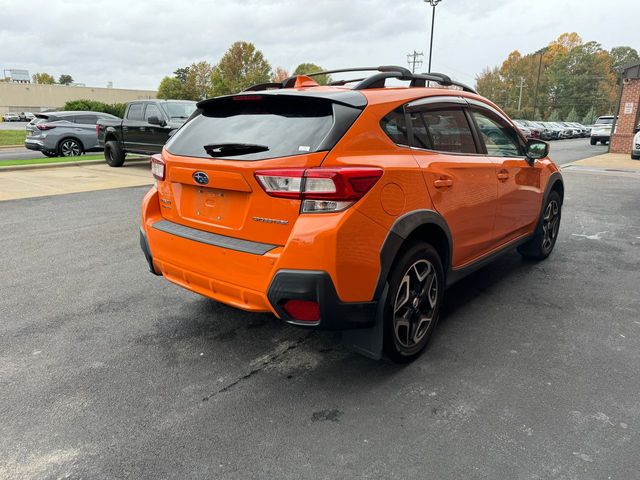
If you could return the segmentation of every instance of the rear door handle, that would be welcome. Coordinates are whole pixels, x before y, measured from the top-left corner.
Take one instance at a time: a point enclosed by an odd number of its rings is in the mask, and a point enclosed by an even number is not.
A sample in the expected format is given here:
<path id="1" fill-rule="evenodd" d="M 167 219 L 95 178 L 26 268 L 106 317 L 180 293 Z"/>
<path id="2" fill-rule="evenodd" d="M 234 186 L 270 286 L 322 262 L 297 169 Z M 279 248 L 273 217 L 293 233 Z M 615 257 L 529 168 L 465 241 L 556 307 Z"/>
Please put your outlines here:
<path id="1" fill-rule="evenodd" d="M 509 174 L 507 170 L 500 170 L 497 174 L 497 178 L 502 182 L 504 182 L 508 180 L 509 176 Z"/>
<path id="2" fill-rule="evenodd" d="M 437 188 L 447 188 L 452 186 L 453 184 L 453 180 L 449 179 L 439 179 L 434 181 L 434 186 Z"/>

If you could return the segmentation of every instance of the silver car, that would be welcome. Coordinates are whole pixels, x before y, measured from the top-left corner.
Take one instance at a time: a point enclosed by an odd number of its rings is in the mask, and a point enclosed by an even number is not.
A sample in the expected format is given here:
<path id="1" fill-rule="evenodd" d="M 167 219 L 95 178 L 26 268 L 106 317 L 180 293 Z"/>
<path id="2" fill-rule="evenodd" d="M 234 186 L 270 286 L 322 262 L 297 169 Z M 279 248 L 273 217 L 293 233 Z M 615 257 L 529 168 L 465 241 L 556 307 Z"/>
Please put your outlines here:
<path id="1" fill-rule="evenodd" d="M 115 116 L 100 112 L 82 111 L 66 111 L 61 112 L 38 113 L 32 121 L 26 126 L 27 134 L 25 141 L 25 148 L 40 151 L 45 155 L 50 157 L 61 156 L 76 156 L 92 150 L 101 150 L 98 144 L 96 129 L 97 121 L 106 119 L 117 120 Z"/>

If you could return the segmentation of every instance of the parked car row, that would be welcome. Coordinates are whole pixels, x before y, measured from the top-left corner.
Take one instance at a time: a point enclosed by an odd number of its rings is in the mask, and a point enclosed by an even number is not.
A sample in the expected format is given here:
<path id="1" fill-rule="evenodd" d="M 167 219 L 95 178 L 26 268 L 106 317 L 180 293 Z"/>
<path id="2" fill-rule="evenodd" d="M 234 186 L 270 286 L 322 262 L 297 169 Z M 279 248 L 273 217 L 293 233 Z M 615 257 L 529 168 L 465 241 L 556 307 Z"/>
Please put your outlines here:
<path id="1" fill-rule="evenodd" d="M 22 112 L 18 113 L 14 112 L 9 112 L 2 116 L 2 120 L 5 122 L 16 122 L 29 121 L 33 119 L 35 115 L 31 112 Z"/>
<path id="2" fill-rule="evenodd" d="M 538 138 L 546 141 L 551 140 L 578 138 L 583 138 L 589 136 L 591 131 L 591 127 L 583 125 L 577 122 L 559 122 L 535 121 L 518 119 L 513 122 L 527 138 Z"/>
<path id="3" fill-rule="evenodd" d="M 127 152 L 151 154 L 160 152 L 170 135 L 183 125 L 196 108 L 196 103 L 191 101 L 149 100 L 132 102 L 127 107 L 124 120 L 106 113 L 90 111 L 65 111 L 37 113 L 26 126 L 27 134 L 24 145 L 28 149 L 38 151 L 49 157 L 66 156 L 77 156 L 89 151 L 99 151 L 104 149 L 107 162 L 112 166 L 121 166 Z"/>

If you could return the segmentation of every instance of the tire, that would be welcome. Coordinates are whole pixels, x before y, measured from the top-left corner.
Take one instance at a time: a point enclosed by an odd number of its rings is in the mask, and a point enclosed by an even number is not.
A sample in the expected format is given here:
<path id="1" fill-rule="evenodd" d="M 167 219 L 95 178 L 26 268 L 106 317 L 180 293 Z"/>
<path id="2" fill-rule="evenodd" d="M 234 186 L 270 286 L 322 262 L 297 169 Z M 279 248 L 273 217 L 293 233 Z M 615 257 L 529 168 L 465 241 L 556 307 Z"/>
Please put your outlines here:
<path id="1" fill-rule="evenodd" d="M 74 138 L 63 138 L 58 144 L 58 150 L 57 152 L 58 156 L 65 157 L 80 156 L 83 152 L 83 148 L 82 143 L 78 140 Z"/>
<path id="2" fill-rule="evenodd" d="M 384 311 L 384 352 L 396 363 L 408 363 L 417 358 L 426 346 L 437 323 L 444 291 L 444 276 L 442 262 L 436 250 L 428 243 L 420 242 L 409 247 L 396 263 L 389 277 L 389 288 Z"/>
<path id="3" fill-rule="evenodd" d="M 631 158 L 633 160 L 640 160 L 640 155 L 633 155 L 632 153 Z"/>
<path id="4" fill-rule="evenodd" d="M 528 242 L 518 247 L 518 252 L 525 258 L 536 260 L 542 260 L 548 257 L 553 250 L 556 242 L 561 221 L 561 210 L 562 204 L 560 196 L 558 192 L 552 191 L 547 199 L 543 209 L 537 226 L 533 236 Z"/>
<path id="5" fill-rule="evenodd" d="M 119 143 L 112 140 L 105 143 L 105 147 L 104 152 L 106 162 L 109 166 L 114 167 L 120 167 L 124 164 L 125 160 L 125 155 Z"/>
<path id="6" fill-rule="evenodd" d="M 597 139 L 593 138 L 590 139 L 590 144 L 593 146 L 597 144 Z"/>
<path id="7" fill-rule="evenodd" d="M 57 152 L 49 151 L 41 151 L 41 153 L 47 157 L 51 158 L 56 157 L 58 157 L 58 153 Z"/>

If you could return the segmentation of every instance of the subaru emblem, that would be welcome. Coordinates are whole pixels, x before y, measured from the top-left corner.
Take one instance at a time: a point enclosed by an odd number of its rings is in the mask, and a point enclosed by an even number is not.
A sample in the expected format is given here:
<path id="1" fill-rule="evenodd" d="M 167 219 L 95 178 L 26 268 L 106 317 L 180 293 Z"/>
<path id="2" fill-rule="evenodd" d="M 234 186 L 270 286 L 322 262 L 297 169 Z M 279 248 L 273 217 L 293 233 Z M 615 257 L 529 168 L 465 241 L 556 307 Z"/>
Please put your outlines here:
<path id="1" fill-rule="evenodd" d="M 209 180 L 208 175 L 204 172 L 200 171 L 198 171 L 193 174 L 193 178 L 195 182 L 201 185 L 205 185 L 208 184 Z"/>

